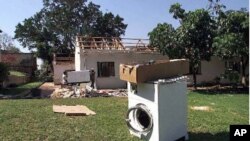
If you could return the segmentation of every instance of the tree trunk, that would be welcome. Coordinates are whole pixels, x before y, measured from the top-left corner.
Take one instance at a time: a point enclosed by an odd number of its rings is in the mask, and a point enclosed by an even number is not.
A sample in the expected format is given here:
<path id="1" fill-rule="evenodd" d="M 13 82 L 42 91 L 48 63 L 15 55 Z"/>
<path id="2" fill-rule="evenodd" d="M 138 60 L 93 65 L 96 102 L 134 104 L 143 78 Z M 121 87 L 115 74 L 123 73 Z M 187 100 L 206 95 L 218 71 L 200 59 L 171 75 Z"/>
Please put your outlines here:
<path id="1" fill-rule="evenodd" d="M 247 85 L 246 82 L 246 77 L 245 70 L 247 65 L 249 61 L 248 59 L 245 59 L 242 55 L 241 60 L 241 84 L 245 87 Z"/>
<path id="2" fill-rule="evenodd" d="M 193 69 L 193 87 L 196 91 L 197 89 L 197 85 L 196 87 L 197 82 L 196 75 L 196 70 L 197 70 L 194 66 Z"/>

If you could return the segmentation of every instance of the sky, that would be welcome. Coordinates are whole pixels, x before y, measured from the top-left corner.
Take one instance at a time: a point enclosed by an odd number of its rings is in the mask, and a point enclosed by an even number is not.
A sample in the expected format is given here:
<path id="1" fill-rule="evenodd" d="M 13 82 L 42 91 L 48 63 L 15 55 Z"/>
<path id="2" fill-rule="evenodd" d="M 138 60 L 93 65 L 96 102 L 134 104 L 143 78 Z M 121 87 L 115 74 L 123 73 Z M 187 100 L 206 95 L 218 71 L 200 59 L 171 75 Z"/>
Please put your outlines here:
<path id="1" fill-rule="evenodd" d="M 155 27 L 160 23 L 166 22 L 171 24 L 175 27 L 178 27 L 179 25 L 178 21 L 172 18 L 172 15 L 168 12 L 171 5 L 177 2 L 181 4 L 183 9 L 190 11 L 201 8 L 207 8 L 208 0 L 91 0 L 96 4 L 100 5 L 103 12 L 111 12 L 119 15 L 124 18 L 124 23 L 128 24 L 124 38 L 125 37 L 132 38 L 148 38 L 147 34 Z M 43 6 L 42 0 L 0 0 L 0 29 L 4 32 L 8 34 L 13 37 L 16 25 L 21 22 L 26 18 L 28 18 L 32 16 L 42 8 Z M 245 8 L 249 9 L 249 0 L 221 0 L 222 4 L 226 5 L 227 9 L 239 10 L 241 8 Z M 20 45 L 16 40 L 15 44 L 24 52 L 28 52 L 28 50 L 21 47 Z"/>

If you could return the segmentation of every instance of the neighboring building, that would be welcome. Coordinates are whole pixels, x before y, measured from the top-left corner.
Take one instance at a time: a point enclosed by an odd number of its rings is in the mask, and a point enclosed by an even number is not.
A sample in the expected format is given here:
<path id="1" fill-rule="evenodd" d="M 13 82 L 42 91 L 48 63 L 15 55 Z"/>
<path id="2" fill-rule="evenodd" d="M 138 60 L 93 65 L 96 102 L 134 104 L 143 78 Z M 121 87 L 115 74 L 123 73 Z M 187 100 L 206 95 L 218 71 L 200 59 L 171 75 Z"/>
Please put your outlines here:
<path id="1" fill-rule="evenodd" d="M 14 70 L 26 73 L 30 75 L 30 76 L 33 75 L 35 70 L 37 69 L 36 58 L 34 54 L 35 53 L 9 53 L 5 51 L 1 51 L 0 61 L 5 63 L 9 66 L 10 70 Z"/>
<path id="2" fill-rule="evenodd" d="M 221 77 L 225 72 L 226 70 L 230 70 L 238 72 L 238 74 L 241 74 L 240 60 L 238 59 L 236 59 L 224 60 L 218 57 L 212 56 L 210 61 L 201 61 L 201 63 L 199 66 L 199 68 L 197 74 L 197 83 L 213 83 L 217 80 L 214 80 L 218 77 Z M 191 85 L 193 81 L 193 78 L 191 74 L 191 68 L 190 70 L 189 81 Z M 231 82 L 227 79 L 221 79 L 221 83 L 229 83 Z M 247 75 L 249 71 L 249 65 L 248 65 L 245 71 Z M 240 78 L 241 80 L 241 75 Z"/>

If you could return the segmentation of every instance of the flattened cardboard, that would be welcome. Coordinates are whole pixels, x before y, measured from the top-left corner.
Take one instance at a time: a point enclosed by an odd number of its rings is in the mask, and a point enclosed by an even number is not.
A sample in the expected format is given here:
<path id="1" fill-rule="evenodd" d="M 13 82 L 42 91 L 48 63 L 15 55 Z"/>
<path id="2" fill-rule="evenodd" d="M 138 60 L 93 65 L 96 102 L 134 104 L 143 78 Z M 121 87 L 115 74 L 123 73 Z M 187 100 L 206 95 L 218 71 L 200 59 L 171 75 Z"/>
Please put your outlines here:
<path id="1" fill-rule="evenodd" d="M 96 114 L 95 112 L 91 110 L 87 107 L 83 105 L 70 106 L 62 105 L 53 105 L 53 112 L 58 113 L 63 113 L 68 116 L 79 116 L 88 115 L 86 116 L 90 115 L 94 115 Z"/>

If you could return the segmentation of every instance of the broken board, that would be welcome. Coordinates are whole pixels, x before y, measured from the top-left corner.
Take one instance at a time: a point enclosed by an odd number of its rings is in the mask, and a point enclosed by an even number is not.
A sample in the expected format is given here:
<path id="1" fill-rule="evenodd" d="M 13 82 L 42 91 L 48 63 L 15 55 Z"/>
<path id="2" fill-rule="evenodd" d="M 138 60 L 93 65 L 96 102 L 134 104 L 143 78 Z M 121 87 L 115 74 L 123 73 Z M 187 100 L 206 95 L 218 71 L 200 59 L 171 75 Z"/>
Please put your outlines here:
<path id="1" fill-rule="evenodd" d="M 91 110 L 87 107 L 83 105 L 70 106 L 62 105 L 53 105 L 53 112 L 58 113 L 63 113 L 68 116 L 84 116 L 93 115 L 97 114 L 95 112 Z"/>

